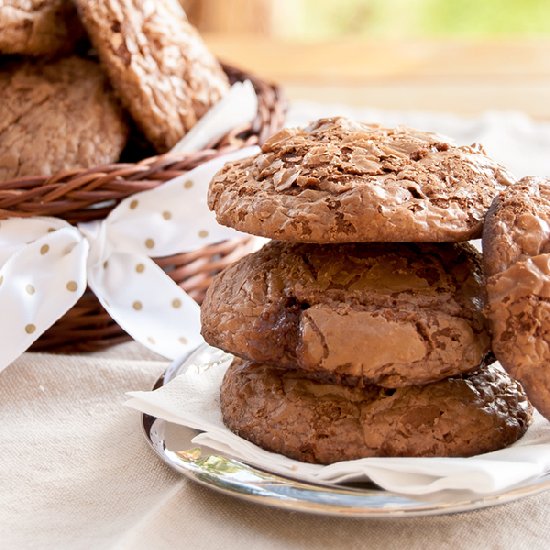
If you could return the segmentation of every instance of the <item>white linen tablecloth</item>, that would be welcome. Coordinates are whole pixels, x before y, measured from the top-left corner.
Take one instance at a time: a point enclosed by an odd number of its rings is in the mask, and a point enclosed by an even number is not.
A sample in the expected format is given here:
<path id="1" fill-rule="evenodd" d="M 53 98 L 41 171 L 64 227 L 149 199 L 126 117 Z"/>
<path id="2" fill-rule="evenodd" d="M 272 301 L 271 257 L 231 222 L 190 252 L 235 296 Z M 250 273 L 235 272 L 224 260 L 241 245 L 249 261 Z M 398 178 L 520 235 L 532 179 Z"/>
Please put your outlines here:
<path id="1" fill-rule="evenodd" d="M 255 550 L 299 548 L 310 549 L 403 548 L 424 550 L 450 548 L 506 548 L 535 550 L 546 548 L 550 539 L 550 492 L 491 509 L 440 517 L 383 520 L 319 517 L 256 506 L 203 488 L 173 472 L 160 461 L 148 447 L 141 433 L 140 414 L 123 406 L 126 390 L 150 389 L 167 364 L 134 342 L 103 353 L 70 356 L 27 353 L 0 374 L 0 549 L 178 549 L 250 548 Z"/>
<path id="2" fill-rule="evenodd" d="M 310 549 L 401 548 L 425 550 L 451 548 L 484 549 L 489 548 L 546 549 L 550 540 L 550 492 L 495 508 L 455 515 L 427 518 L 382 520 L 319 517 L 256 506 L 203 488 L 173 472 L 159 460 L 148 447 L 141 432 L 140 414 L 122 405 L 129 390 L 149 390 L 168 364 L 138 344 L 128 343 L 102 353 L 73 355 L 25 354 L 0 374 L 0 549 L 178 549 L 250 548 L 254 550 L 298 548 Z M 550 174 L 550 124 L 535 124 L 519 113 L 489 113 L 477 119 L 466 120 L 450 115 L 411 113 L 387 113 L 367 109 L 351 111 L 344 106 L 322 106 L 311 104 L 295 104 L 289 113 L 290 125 L 325 115 L 344 114 L 388 124 L 403 123 L 448 134 L 462 144 L 480 140 L 497 159 L 504 161 L 517 176 Z"/>

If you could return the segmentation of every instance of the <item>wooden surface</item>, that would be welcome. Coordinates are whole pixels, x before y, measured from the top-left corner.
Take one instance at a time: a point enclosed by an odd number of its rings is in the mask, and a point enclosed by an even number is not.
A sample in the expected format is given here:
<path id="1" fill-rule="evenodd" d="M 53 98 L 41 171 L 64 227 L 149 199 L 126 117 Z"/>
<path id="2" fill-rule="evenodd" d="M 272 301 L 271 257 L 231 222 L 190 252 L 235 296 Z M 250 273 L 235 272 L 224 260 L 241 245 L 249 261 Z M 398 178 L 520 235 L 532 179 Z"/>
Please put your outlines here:
<path id="1" fill-rule="evenodd" d="M 465 114 L 475 114 L 488 109 L 522 110 L 539 119 L 550 120 L 550 39 L 491 42 L 439 41 L 393 42 L 352 40 L 318 44 L 285 42 L 256 36 L 205 34 L 205 39 L 212 50 L 221 58 L 279 82 L 284 86 L 290 98 L 345 103 L 391 109 L 415 109 L 449 111 Z"/>
<path id="2" fill-rule="evenodd" d="M 179 0 L 190 22 L 202 33 L 208 32 L 225 33 L 236 35 L 246 32 L 257 34 L 272 34 L 274 23 L 274 17 L 277 7 L 276 3 L 282 0 Z"/>

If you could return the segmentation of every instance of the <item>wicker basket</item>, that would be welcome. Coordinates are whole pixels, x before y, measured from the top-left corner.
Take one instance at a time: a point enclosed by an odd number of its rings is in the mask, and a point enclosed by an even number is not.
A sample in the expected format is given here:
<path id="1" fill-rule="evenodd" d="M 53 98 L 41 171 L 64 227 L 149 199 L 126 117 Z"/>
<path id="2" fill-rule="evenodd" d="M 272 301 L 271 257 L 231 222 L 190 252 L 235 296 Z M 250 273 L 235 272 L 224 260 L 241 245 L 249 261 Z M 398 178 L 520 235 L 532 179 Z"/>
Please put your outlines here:
<path id="1" fill-rule="evenodd" d="M 0 182 L 0 220 L 12 217 L 47 216 L 57 217 L 72 223 L 104 218 L 121 200 L 138 192 L 153 188 L 219 155 L 248 146 L 264 142 L 267 137 L 283 126 L 286 104 L 279 88 L 234 67 L 223 65 L 231 83 L 251 79 L 258 97 L 258 112 L 254 121 L 245 127 L 236 129 L 226 135 L 217 143 L 197 153 L 183 153 L 152 156 L 139 161 L 113 164 L 79 170 L 63 171 L 51 176 L 30 176 Z M 34 351 L 97 351 L 130 338 L 109 316 L 92 292 L 87 290 L 75 305 L 31 346 Z M 245 238 L 210 245 L 200 250 L 154 260 L 200 304 L 214 275 L 247 252 L 250 247 L 250 239 Z M 137 139 L 123 155 L 127 158 L 142 157 L 148 149 Z"/>

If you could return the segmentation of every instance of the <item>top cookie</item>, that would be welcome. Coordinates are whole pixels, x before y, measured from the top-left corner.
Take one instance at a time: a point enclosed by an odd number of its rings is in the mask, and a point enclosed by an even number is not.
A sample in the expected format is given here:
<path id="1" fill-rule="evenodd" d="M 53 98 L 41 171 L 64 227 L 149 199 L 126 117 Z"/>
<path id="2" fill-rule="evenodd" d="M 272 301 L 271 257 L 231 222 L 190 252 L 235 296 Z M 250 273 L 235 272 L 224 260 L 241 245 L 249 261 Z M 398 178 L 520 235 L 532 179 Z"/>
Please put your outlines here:
<path id="1" fill-rule="evenodd" d="M 496 198 L 487 215 L 483 236 L 484 264 L 488 302 L 486 313 L 492 327 L 492 346 L 496 356 L 507 371 L 523 384 L 531 400 L 543 415 L 550 419 L 550 178 L 524 178 Z"/>
<path id="2" fill-rule="evenodd" d="M 495 195 L 515 180 L 507 171 L 487 157 L 479 146 L 456 146 L 440 136 L 405 128 L 389 129 L 339 118 L 318 120 L 304 129 L 283 130 L 270 138 L 262 147 L 262 153 L 254 157 L 228 163 L 212 180 L 209 192 L 209 207 L 214 210 L 220 223 L 254 234 L 279 240 L 323 243 L 381 241 L 400 242 L 458 242 L 481 236 L 484 215 Z"/>
<path id="3" fill-rule="evenodd" d="M 72 0 L 12 0 L 6 4 L 1 1 L 0 6 L 0 52 L 8 54 L 47 55 L 71 51 L 78 39 L 82 37 L 84 32 L 77 15 L 76 9 Z"/>
<path id="4" fill-rule="evenodd" d="M 229 84 L 225 74 L 217 61 L 208 50 L 197 32 L 187 21 L 184 13 L 177 0 L 158 0 L 154 2 L 143 0 L 76 0 L 84 24 L 115 89 L 128 109 L 147 137 L 160 153 L 172 148 L 209 108 L 219 100 Z"/>

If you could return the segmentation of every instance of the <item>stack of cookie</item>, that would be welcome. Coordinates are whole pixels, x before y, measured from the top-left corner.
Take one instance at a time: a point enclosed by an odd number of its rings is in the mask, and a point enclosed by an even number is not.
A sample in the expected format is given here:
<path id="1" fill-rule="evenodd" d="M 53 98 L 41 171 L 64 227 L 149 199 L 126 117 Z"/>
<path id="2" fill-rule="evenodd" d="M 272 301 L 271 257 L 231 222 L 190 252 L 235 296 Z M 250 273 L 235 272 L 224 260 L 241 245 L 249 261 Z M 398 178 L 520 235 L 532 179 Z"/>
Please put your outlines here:
<path id="1" fill-rule="evenodd" d="M 237 355 L 220 388 L 223 420 L 232 431 L 264 448 L 302 461 L 327 463 L 373 456 L 467 456 L 499 449 L 517 440 L 527 429 L 532 410 L 521 386 L 491 363 L 490 342 L 483 315 L 484 289 L 480 254 L 466 241 L 480 236 L 484 215 L 495 195 L 514 180 L 477 147 L 457 147 L 437 135 L 405 129 L 391 130 L 338 118 L 317 121 L 305 129 L 283 131 L 270 138 L 258 156 L 227 164 L 210 184 L 209 203 L 223 224 L 274 240 L 221 273 L 210 288 L 202 307 L 202 331 L 206 342 Z"/>
<path id="2" fill-rule="evenodd" d="M 139 154 L 150 155 L 154 149 L 161 154 L 172 148 L 210 107 L 218 101 L 229 86 L 228 79 L 218 62 L 207 49 L 197 32 L 188 22 L 178 0 L 38 0 L 16 0 L 0 7 L 0 181 L 28 175 L 50 175 L 62 169 L 83 168 L 115 162 L 123 155 L 131 124 L 136 124 L 145 138 L 132 143 L 132 154 L 139 141 Z M 127 161 L 137 160 L 128 150 Z"/>

